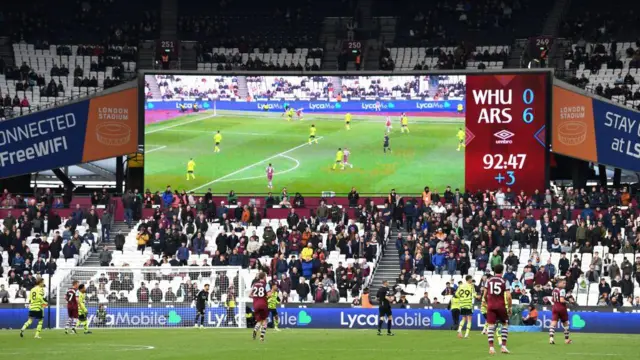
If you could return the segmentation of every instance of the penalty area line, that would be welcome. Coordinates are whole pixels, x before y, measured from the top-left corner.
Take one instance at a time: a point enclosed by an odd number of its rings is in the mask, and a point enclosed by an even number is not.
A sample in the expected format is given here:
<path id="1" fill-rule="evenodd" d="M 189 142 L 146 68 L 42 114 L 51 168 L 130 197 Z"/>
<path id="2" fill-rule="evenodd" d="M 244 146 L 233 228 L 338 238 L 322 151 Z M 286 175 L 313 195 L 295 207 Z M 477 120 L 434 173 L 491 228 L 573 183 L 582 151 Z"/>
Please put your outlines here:
<path id="1" fill-rule="evenodd" d="M 290 156 L 286 155 L 281 155 L 279 156 L 290 160 L 294 162 L 295 164 L 293 167 L 283 171 L 275 172 L 273 176 L 280 175 L 296 170 L 300 165 L 300 161 Z M 237 181 L 241 181 L 258 179 L 266 177 L 263 175 L 258 175 L 260 176 L 255 176 L 240 178 L 228 179 L 220 180 L 217 182 Z"/>
<path id="2" fill-rule="evenodd" d="M 220 182 L 235 175 L 243 172 L 253 167 L 273 159 L 287 154 L 303 147 L 310 145 L 308 142 L 302 144 L 262 160 L 254 163 L 232 172 L 219 178 L 206 183 L 197 187 L 193 189 L 189 190 L 189 192 L 198 190 L 215 183 Z M 323 139 L 323 137 L 318 137 L 317 140 Z"/>

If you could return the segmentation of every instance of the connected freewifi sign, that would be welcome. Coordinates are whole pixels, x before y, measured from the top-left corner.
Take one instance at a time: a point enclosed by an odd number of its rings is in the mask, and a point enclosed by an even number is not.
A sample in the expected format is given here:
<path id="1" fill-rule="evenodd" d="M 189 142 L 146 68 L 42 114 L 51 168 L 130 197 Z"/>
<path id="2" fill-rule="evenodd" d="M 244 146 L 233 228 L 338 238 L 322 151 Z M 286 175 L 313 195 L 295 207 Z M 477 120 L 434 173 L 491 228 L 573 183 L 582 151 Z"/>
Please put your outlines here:
<path id="1" fill-rule="evenodd" d="M 628 108 L 588 96 L 562 86 L 555 85 L 553 91 L 552 134 L 552 150 L 556 153 L 596 163 L 608 165 L 638 172 L 640 168 L 640 113 Z"/>
<path id="2" fill-rule="evenodd" d="M 7 177 L 98 160 L 136 152 L 137 148 L 138 120 L 137 89 L 132 88 L 16 118 L 0 122 L 0 178 Z"/>

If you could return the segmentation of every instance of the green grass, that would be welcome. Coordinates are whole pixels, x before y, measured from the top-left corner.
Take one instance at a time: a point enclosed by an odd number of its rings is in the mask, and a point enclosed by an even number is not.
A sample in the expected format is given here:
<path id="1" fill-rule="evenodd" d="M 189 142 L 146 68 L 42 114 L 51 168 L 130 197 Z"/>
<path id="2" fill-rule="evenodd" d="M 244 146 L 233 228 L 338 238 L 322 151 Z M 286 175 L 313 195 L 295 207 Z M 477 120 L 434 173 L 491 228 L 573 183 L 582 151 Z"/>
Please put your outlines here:
<path id="1" fill-rule="evenodd" d="M 463 360 L 496 358 L 504 355 L 489 356 L 486 337 L 475 331 L 467 340 L 457 339 L 453 331 L 397 331 L 395 337 L 377 337 L 374 330 L 284 330 L 280 332 L 269 331 L 265 343 L 251 340 L 251 330 L 191 329 L 120 330 L 106 330 L 94 329 L 94 335 L 65 336 L 62 331 L 44 331 L 40 340 L 33 339 L 33 330 L 28 331 L 23 339 L 18 337 L 18 331 L 0 331 L 0 353 L 7 358 L 60 360 L 77 359 L 105 360 L 170 359 L 216 359 L 305 360 L 360 359 L 373 360 L 437 358 L 451 360 Z M 637 346 L 640 336 L 604 334 L 573 334 L 574 345 L 563 345 L 561 331 L 557 336 L 559 345 L 547 345 L 547 335 L 542 333 L 518 333 L 509 335 L 510 359 L 543 359 L 547 360 L 584 359 L 632 359 L 637 357 Z"/>
<path id="2" fill-rule="evenodd" d="M 464 123 L 462 118 L 425 118 L 410 117 L 410 134 L 401 134 L 399 125 L 395 116 L 390 143 L 394 153 L 384 156 L 382 146 L 384 131 L 384 117 L 354 116 L 351 131 L 346 131 L 342 115 L 306 115 L 304 121 L 287 121 L 278 114 L 268 113 L 219 113 L 215 116 L 210 112 L 186 115 L 146 127 L 145 187 L 154 190 L 162 190 L 169 184 L 175 189 L 204 193 L 210 187 L 214 192 L 225 193 L 232 189 L 239 193 L 264 193 L 268 192 L 264 170 L 270 161 L 275 168 L 274 187 L 277 192 L 283 187 L 287 187 L 290 193 L 300 192 L 318 196 L 323 191 L 332 191 L 338 194 L 347 194 L 353 185 L 362 193 L 387 194 L 392 187 L 403 193 L 420 193 L 424 185 L 442 191 L 446 185 L 463 188 L 464 182 L 464 151 L 457 152 L 456 131 Z M 338 147 L 348 147 L 351 151 L 350 161 L 355 165 L 353 169 L 331 171 Z M 186 181 L 186 163 L 192 156 L 196 163 L 196 180 Z M 213 153 L 213 133 L 219 129 L 223 137 L 220 153 Z M 312 123 L 317 127 L 318 144 L 308 145 L 309 128 Z"/>

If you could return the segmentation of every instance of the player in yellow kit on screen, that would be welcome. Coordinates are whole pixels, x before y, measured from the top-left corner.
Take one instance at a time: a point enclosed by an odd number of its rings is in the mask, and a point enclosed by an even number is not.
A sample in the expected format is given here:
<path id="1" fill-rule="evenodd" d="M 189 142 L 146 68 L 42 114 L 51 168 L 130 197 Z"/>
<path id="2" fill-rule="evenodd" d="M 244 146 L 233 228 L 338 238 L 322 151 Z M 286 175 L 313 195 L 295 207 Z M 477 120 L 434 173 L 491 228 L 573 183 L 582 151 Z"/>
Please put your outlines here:
<path id="1" fill-rule="evenodd" d="M 214 141 L 215 145 L 214 149 L 214 153 L 216 153 L 220 152 L 220 145 L 222 138 L 222 134 L 221 136 L 219 129 L 216 134 L 214 136 Z"/>
<path id="2" fill-rule="evenodd" d="M 456 136 L 458 139 L 458 144 L 457 151 L 460 151 L 461 147 L 464 148 L 466 147 L 465 141 L 466 135 L 462 128 L 459 128 L 459 129 Z"/>
<path id="3" fill-rule="evenodd" d="M 186 176 L 187 180 L 188 181 L 192 179 L 196 180 L 195 179 L 195 175 L 194 173 L 196 165 L 195 161 L 191 157 L 187 164 L 187 172 Z"/>
<path id="4" fill-rule="evenodd" d="M 335 162 L 332 168 L 334 170 L 336 169 L 338 165 L 340 165 L 342 170 L 343 168 L 344 170 L 343 155 L 344 155 L 342 150 L 340 147 L 336 153 Z"/>
<path id="5" fill-rule="evenodd" d="M 314 142 L 317 144 L 318 144 L 318 140 L 316 137 L 316 135 L 317 129 L 314 124 L 312 124 L 310 128 L 310 134 L 308 142 L 310 145 L 313 141 Z"/>
<path id="6" fill-rule="evenodd" d="M 406 113 L 402 113 L 401 118 L 401 133 L 410 133 L 408 126 L 408 119 L 406 115 Z"/>
<path id="7" fill-rule="evenodd" d="M 350 124 L 352 119 L 352 115 L 350 113 L 346 113 L 348 114 L 345 114 L 345 126 L 346 130 L 350 130 Z"/>

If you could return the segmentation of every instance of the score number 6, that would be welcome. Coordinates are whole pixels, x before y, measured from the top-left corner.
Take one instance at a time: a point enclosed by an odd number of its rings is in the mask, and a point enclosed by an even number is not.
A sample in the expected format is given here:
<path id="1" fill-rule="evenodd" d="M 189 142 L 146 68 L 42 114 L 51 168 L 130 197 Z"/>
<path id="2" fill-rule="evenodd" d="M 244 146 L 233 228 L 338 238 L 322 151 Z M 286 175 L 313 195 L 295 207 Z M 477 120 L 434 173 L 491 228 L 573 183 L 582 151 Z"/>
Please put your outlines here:
<path id="1" fill-rule="evenodd" d="M 534 93 L 532 89 L 526 89 L 523 93 L 523 101 L 526 105 L 530 105 L 533 103 L 534 99 Z M 522 117 L 523 117 L 523 121 L 527 124 L 531 124 L 534 120 L 534 116 L 532 112 L 532 108 L 529 107 L 524 109 Z"/>

